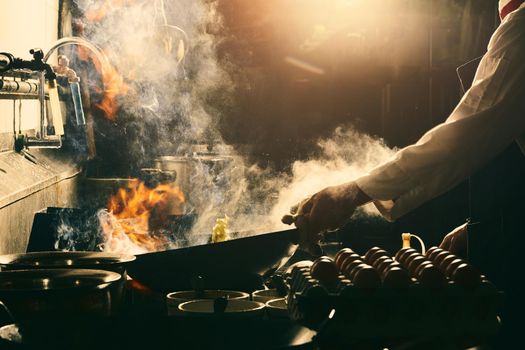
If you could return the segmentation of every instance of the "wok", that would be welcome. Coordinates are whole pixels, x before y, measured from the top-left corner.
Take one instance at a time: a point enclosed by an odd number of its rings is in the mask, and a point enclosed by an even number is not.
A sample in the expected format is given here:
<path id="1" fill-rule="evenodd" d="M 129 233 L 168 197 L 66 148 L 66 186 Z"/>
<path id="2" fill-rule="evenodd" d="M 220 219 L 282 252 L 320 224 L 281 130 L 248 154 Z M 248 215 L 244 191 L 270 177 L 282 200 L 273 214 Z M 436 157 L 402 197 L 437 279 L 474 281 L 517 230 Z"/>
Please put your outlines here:
<path id="1" fill-rule="evenodd" d="M 128 274 L 135 280 L 156 291 L 165 292 L 192 288 L 191 281 L 193 277 L 201 275 L 204 279 L 206 288 L 230 288 L 227 282 L 217 285 L 206 285 L 206 281 L 235 280 L 238 276 L 259 275 L 285 262 L 297 249 L 298 233 L 297 229 L 288 230 L 267 233 L 220 242 L 164 251 L 136 255 L 136 260 L 130 263 L 128 267 Z"/>

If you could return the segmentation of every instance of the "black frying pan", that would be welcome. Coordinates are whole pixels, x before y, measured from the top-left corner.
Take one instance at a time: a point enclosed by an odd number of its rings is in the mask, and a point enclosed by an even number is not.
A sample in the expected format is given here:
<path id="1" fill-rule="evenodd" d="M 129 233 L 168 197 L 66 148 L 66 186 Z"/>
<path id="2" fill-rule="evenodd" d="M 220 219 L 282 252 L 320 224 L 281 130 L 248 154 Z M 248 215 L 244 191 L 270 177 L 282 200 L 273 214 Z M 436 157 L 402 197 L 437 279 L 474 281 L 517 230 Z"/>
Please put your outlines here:
<path id="1" fill-rule="evenodd" d="M 261 274 L 283 262 L 293 254 L 297 248 L 298 232 L 295 228 L 289 230 L 281 231 L 234 239 L 227 241 L 158 252 L 141 254 L 136 256 L 136 260 L 130 263 L 128 267 L 128 274 L 135 280 L 157 291 L 165 291 L 182 290 L 191 288 L 191 279 L 196 276 L 202 276 L 205 280 L 216 280 L 221 277 L 227 280 L 234 280 L 237 276 Z"/>

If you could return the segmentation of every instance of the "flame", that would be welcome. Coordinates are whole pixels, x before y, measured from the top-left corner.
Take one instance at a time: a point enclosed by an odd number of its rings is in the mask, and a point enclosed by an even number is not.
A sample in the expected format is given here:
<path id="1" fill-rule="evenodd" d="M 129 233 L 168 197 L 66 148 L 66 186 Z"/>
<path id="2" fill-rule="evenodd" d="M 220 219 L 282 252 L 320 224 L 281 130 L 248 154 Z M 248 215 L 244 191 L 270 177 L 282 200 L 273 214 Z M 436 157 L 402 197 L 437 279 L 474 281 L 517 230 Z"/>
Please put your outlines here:
<path id="1" fill-rule="evenodd" d="M 168 218 L 174 210 L 180 210 L 185 201 L 185 197 L 178 187 L 174 187 L 170 184 L 161 184 L 152 189 L 148 187 L 141 181 L 134 179 L 129 181 L 125 188 L 120 188 L 116 194 L 109 199 L 107 215 L 100 220 L 102 229 L 106 239 L 105 251 L 139 253 L 163 250 L 169 245 L 169 239 L 164 235 L 157 234 L 169 223 Z"/>
<path id="2" fill-rule="evenodd" d="M 90 22 L 100 22 L 106 17 L 108 13 L 114 10 L 122 7 L 128 4 L 134 3 L 134 0 L 106 0 L 106 1 L 99 3 L 94 4 L 87 9 L 84 15 L 85 19 Z"/>
<path id="3" fill-rule="evenodd" d="M 117 97 L 127 94 L 129 90 L 129 86 L 125 83 L 123 78 L 113 66 L 106 64 L 103 70 L 98 68 L 97 69 L 102 75 L 102 80 L 104 87 L 104 92 L 102 101 L 96 105 L 99 108 L 103 111 L 108 119 L 114 121 L 118 108 Z"/>
<path id="4" fill-rule="evenodd" d="M 105 115 L 109 120 L 114 121 L 116 118 L 116 113 L 118 112 L 119 106 L 117 99 L 120 96 L 126 95 L 130 89 L 129 85 L 125 83 L 124 77 L 117 71 L 117 69 L 107 62 L 103 64 L 97 59 L 89 49 L 79 46 L 77 50 L 79 59 L 86 61 L 91 59 L 96 69 L 101 75 L 102 82 L 104 89 L 101 91 L 103 95 L 101 102 L 97 103 L 96 106 L 103 111 Z"/>
<path id="5" fill-rule="evenodd" d="M 86 61 L 91 59 L 96 69 L 101 75 L 102 83 L 104 87 L 102 101 L 95 105 L 103 111 L 108 120 L 115 121 L 119 106 L 116 98 L 125 95 L 129 92 L 129 87 L 125 82 L 124 77 L 120 74 L 116 68 L 107 62 L 102 63 L 96 59 L 91 51 L 82 46 L 78 46 L 77 52 L 80 59 Z M 92 23 L 101 22 L 109 14 L 114 11 L 136 1 L 132 0 L 105 0 L 104 2 L 94 3 L 85 11 L 84 17 L 87 23 L 77 22 L 78 30 L 81 35 L 84 33 L 84 27 Z M 109 50 L 104 50 L 107 56 L 111 56 Z"/>

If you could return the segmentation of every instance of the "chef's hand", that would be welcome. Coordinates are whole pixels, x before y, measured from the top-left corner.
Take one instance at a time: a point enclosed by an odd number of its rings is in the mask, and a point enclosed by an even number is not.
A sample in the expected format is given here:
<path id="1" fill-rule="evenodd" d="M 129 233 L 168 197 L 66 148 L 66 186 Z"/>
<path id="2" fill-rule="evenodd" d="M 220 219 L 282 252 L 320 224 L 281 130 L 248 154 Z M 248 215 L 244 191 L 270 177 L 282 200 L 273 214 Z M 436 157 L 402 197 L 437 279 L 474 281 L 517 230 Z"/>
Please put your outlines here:
<path id="1" fill-rule="evenodd" d="M 293 222 L 299 229 L 302 234 L 307 236 L 301 239 L 304 246 L 317 243 L 319 239 L 319 233 L 331 229 L 335 229 L 340 227 L 348 221 L 357 207 L 366 203 L 372 200 L 353 182 L 341 185 L 328 187 L 305 199 L 291 209 L 291 215 L 287 215 L 283 218 L 283 222 L 290 224 Z"/>
<path id="2" fill-rule="evenodd" d="M 445 236 L 439 247 L 445 250 L 447 250 L 454 254 L 465 257 L 467 252 L 467 236 L 468 231 L 467 227 L 467 223 L 466 223 L 456 228 Z"/>

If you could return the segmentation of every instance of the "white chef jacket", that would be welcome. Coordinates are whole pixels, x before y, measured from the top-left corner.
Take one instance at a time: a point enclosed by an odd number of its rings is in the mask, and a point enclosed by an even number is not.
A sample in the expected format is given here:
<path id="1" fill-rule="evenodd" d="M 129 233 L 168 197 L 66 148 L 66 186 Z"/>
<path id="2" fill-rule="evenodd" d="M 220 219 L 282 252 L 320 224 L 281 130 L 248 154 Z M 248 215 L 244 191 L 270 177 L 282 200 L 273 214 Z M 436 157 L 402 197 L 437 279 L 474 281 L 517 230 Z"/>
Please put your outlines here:
<path id="1" fill-rule="evenodd" d="M 390 160 L 375 168 L 366 175 L 356 180 L 358 186 L 368 195 L 385 218 L 394 220 L 452 188 L 484 165 L 501 152 L 513 141 L 525 133 L 525 4 L 522 4 L 518 9 L 507 16 L 491 37 L 488 48 L 479 65 L 471 87 L 445 122 L 428 131 L 418 142 L 399 151 Z M 520 146 L 525 151 L 525 141 Z"/>

